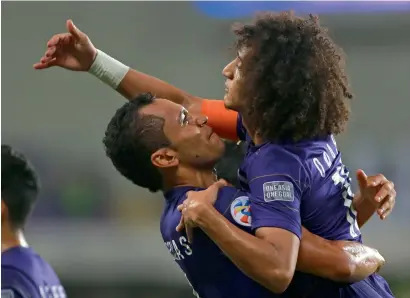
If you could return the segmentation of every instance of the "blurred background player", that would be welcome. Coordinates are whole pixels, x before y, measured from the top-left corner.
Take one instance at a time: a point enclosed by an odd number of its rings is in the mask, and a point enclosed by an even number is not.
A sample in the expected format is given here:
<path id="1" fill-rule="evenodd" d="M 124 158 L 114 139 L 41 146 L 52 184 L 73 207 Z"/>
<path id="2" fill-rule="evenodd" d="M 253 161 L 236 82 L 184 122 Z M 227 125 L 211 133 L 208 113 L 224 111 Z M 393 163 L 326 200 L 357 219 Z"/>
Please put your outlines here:
<path id="1" fill-rule="evenodd" d="M 1 290 L 2 298 L 66 298 L 65 291 L 57 276 L 49 264 L 32 249 L 26 242 L 23 231 L 27 220 L 33 208 L 37 198 L 39 190 L 39 184 L 36 173 L 33 168 L 22 154 L 14 150 L 9 145 L 2 145 L 1 164 L 2 168 L 1 179 Z"/>
<path id="2" fill-rule="evenodd" d="M 163 191 L 166 200 L 164 211 L 161 217 L 161 232 L 167 248 L 186 275 L 191 284 L 200 297 L 273 297 L 273 294 L 250 279 L 251 278 L 262 284 L 271 291 L 275 291 L 269 281 L 276 269 L 266 247 L 267 243 L 253 236 L 251 230 L 249 208 L 237 214 L 232 211 L 238 204 L 246 208 L 248 200 L 246 193 L 232 187 L 222 187 L 214 209 L 211 202 L 202 206 L 216 216 L 208 217 L 207 224 L 200 226 L 206 234 L 195 230 L 195 240 L 190 242 L 190 236 L 175 229 L 181 217 L 177 208 L 185 199 L 187 192 L 215 186 L 215 176 L 213 170 L 215 164 L 222 156 L 224 147 L 222 142 L 206 123 L 206 117 L 189 114 L 183 107 L 164 99 L 156 99 L 150 94 L 141 94 L 118 110 L 110 121 L 105 134 L 104 143 L 107 155 L 120 173 L 137 185 L 147 188 L 152 191 Z M 367 249 L 361 250 L 360 245 L 349 248 L 349 242 L 337 242 L 333 243 L 317 237 L 305 230 L 299 260 L 298 269 L 340 281 L 349 282 L 364 278 L 365 274 L 375 269 L 374 254 L 370 251 L 369 259 L 365 256 Z M 242 156 L 241 148 L 232 146 L 225 156 L 235 159 Z M 344 255 L 338 245 L 343 245 L 345 250 L 361 251 L 350 261 Z M 363 195 L 372 190 L 373 186 L 368 189 L 362 189 Z M 197 214 L 197 220 L 206 218 Z M 357 268 L 352 273 L 348 267 Z M 214 239 L 220 250 L 211 240 Z M 239 271 L 238 266 L 247 276 Z M 352 261 L 351 265 L 346 267 Z"/>

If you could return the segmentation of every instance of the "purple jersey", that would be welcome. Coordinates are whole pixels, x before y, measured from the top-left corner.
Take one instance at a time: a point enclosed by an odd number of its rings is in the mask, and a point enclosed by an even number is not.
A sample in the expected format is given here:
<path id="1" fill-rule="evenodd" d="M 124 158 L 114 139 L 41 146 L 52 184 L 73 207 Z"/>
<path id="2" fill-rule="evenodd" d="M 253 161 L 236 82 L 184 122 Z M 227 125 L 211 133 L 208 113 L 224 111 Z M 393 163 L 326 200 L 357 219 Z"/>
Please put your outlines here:
<path id="1" fill-rule="evenodd" d="M 1 277 L 2 297 L 9 298 L 66 298 L 66 293 L 57 276 L 49 264 L 30 248 L 22 247 L 14 247 L 2 253 L 1 258 Z"/>
<path id="2" fill-rule="evenodd" d="M 361 236 L 356 219 L 356 212 L 352 207 L 353 194 L 350 187 L 351 178 L 347 169 L 343 164 L 334 137 L 330 136 L 302 141 L 295 143 L 290 142 L 274 143 L 268 142 L 259 146 L 254 146 L 246 132 L 239 116 L 238 123 L 238 136 L 249 143 L 245 159 L 237 173 L 242 187 L 249 195 L 252 211 L 252 230 L 262 227 L 275 227 L 288 230 L 300 238 L 302 225 L 313 233 L 329 240 L 352 240 L 361 242 Z M 311 297 L 322 297 L 325 293 L 320 289 L 328 288 L 327 293 L 332 292 L 332 297 L 337 297 L 332 291 L 340 289 L 341 297 L 356 297 L 354 296 L 343 296 L 342 292 L 352 288 L 317 278 L 315 282 L 306 275 L 306 293 L 313 294 L 311 285 L 317 283 L 319 292 Z M 384 288 L 388 287 L 386 282 L 381 278 L 385 282 L 379 284 L 379 296 L 374 296 L 373 292 L 366 296 L 357 297 L 391 297 L 388 293 L 384 296 Z M 304 286 L 302 282 L 298 288 L 303 291 Z"/>
<path id="3" fill-rule="evenodd" d="M 315 291 L 319 279 L 312 275 L 296 272 L 291 284 L 284 294 L 278 295 L 271 292 L 241 272 L 208 236 L 199 229 L 194 229 L 194 240 L 192 244 L 188 243 L 185 232 L 179 233 L 175 229 L 180 220 L 181 215 L 177 208 L 186 198 L 186 192 L 194 190 L 203 190 L 195 187 L 177 187 L 165 193 L 166 201 L 160 224 L 161 233 L 166 247 L 184 273 L 193 289 L 196 297 L 207 298 L 224 298 L 228 297 L 243 298 L 272 298 L 276 297 L 299 298 L 309 297 L 305 294 L 308 284 L 311 291 Z M 215 206 L 218 211 L 234 225 L 246 232 L 251 233 L 251 221 L 250 202 L 247 194 L 232 187 L 224 187 L 219 191 Z M 305 292 L 300 291 L 300 286 L 304 285 Z M 331 288 L 334 292 L 338 293 L 338 288 Z"/>
<path id="4" fill-rule="evenodd" d="M 240 271 L 208 236 L 199 229 L 194 229 L 194 240 L 192 244 L 188 243 L 185 232 L 179 233 L 175 229 L 180 220 L 181 215 L 177 208 L 186 198 L 186 192 L 193 190 L 200 190 L 202 189 L 191 187 L 177 187 L 165 193 L 166 203 L 161 219 L 160 228 L 163 239 L 167 248 L 186 276 L 193 289 L 197 297 L 206 298 L 224 298 L 228 297 L 243 298 L 259 297 L 257 298 L 278 297 L 245 275 Z M 232 187 L 225 187 L 220 190 L 214 207 L 231 222 L 241 229 L 250 233 L 251 227 L 250 221 L 249 200 L 245 194 Z"/>

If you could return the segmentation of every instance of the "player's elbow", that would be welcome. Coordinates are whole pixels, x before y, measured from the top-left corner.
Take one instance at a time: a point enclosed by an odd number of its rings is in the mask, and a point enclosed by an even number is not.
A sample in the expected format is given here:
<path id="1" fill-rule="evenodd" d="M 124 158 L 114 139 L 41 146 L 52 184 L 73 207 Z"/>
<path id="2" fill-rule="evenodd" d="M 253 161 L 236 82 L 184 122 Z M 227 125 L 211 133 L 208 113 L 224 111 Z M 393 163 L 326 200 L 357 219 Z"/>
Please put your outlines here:
<path id="1" fill-rule="evenodd" d="M 346 282 L 350 283 L 351 282 L 356 282 L 360 280 L 357 280 L 356 271 L 356 265 L 353 261 L 349 261 L 336 264 L 335 264 L 333 273 L 331 275 L 330 279 L 337 282 Z"/>
<path id="2" fill-rule="evenodd" d="M 276 269 L 270 270 L 269 274 L 267 274 L 268 280 L 269 290 L 276 294 L 280 294 L 284 292 L 288 287 L 290 284 L 294 274 L 294 268 L 285 268 L 281 269 Z"/>
<path id="3" fill-rule="evenodd" d="M 373 273 L 379 271 L 382 266 L 384 265 L 385 261 L 383 257 L 378 251 L 369 248 L 366 250 L 370 250 L 371 253 L 369 255 L 360 257 L 361 256 L 350 256 L 346 262 L 340 262 L 335 268 L 335 275 L 332 279 L 336 281 L 343 282 L 351 283 L 358 282 L 366 278 Z"/>

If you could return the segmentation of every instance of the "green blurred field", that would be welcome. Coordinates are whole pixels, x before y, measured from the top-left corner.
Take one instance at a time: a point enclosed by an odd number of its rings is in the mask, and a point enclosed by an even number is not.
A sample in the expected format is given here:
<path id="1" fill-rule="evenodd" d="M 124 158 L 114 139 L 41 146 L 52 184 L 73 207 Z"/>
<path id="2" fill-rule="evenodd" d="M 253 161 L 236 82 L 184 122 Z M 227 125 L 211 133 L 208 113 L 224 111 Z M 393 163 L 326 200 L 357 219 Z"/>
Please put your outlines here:
<path id="1" fill-rule="evenodd" d="M 410 277 L 404 278 L 400 277 L 396 277 L 390 278 L 387 275 L 386 278 L 387 279 L 396 298 L 410 298 Z"/>

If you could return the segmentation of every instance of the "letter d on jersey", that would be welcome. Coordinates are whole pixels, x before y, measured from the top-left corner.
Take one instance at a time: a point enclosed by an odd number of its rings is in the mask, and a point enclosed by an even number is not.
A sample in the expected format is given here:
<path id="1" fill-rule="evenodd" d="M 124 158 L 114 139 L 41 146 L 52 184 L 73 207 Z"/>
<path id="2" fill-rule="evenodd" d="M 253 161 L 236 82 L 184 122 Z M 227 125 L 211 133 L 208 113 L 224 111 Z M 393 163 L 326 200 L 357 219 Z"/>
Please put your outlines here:
<path id="1" fill-rule="evenodd" d="M 294 188 L 292 183 L 287 181 L 272 181 L 268 182 L 264 182 L 263 186 L 264 202 L 279 201 L 286 201 L 290 202 L 294 201 Z"/>

